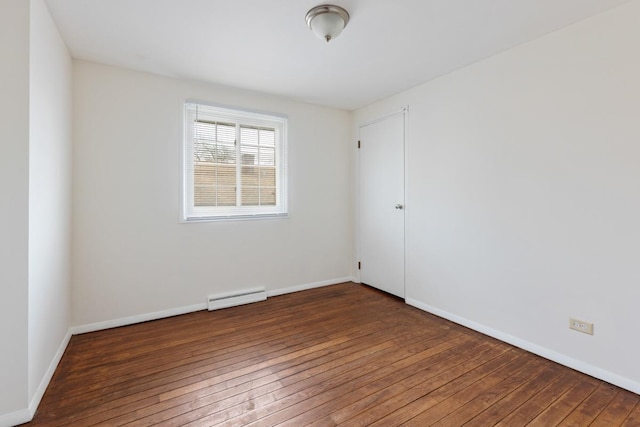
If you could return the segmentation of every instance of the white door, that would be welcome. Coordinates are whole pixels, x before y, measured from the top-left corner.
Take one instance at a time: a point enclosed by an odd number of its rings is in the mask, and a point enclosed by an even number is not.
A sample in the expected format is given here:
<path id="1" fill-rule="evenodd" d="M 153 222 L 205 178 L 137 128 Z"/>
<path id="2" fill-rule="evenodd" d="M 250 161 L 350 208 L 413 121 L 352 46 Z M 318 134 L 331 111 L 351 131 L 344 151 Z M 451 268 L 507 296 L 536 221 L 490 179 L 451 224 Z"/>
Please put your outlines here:
<path id="1" fill-rule="evenodd" d="M 359 147 L 359 219 L 358 223 L 360 275 L 361 282 L 400 297 L 405 297 L 404 282 L 404 152 L 405 113 L 400 113 L 360 127 Z"/>

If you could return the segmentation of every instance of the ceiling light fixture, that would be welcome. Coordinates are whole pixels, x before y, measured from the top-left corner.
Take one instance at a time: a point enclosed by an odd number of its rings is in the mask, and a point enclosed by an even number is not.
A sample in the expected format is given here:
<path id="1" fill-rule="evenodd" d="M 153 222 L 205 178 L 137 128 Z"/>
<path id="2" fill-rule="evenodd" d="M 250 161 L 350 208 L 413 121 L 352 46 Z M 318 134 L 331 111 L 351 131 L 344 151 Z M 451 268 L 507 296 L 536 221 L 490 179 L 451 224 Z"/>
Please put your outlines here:
<path id="1" fill-rule="evenodd" d="M 310 29 L 319 37 L 324 39 L 328 42 L 337 37 L 348 24 L 350 17 L 347 11 L 339 6 L 331 5 L 320 5 L 310 9 L 306 15 L 306 22 Z"/>

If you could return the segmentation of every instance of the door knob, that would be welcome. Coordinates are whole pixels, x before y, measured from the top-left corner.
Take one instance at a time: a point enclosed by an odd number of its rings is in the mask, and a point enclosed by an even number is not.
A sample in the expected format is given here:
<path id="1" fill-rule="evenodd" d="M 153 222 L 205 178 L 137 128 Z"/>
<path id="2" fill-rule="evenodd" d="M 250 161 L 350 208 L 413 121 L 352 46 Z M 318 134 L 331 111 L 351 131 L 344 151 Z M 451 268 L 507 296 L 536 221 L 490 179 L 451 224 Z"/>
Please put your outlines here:
<path id="1" fill-rule="evenodd" d="M 405 207 L 401 204 L 396 204 L 395 207 L 395 209 L 401 210 Z"/>

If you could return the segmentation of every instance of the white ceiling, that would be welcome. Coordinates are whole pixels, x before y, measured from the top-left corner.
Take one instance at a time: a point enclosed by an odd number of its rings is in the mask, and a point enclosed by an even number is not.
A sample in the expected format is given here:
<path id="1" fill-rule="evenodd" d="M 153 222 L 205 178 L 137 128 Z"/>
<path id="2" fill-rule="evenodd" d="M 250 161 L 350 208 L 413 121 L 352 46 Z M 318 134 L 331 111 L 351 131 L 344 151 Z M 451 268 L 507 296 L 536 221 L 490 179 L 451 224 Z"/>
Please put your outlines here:
<path id="1" fill-rule="evenodd" d="M 337 0 L 332 2 L 347 9 L 352 17 L 350 23 L 340 36 L 328 44 L 314 36 L 305 23 L 305 13 L 323 0 L 45 0 L 74 58 L 82 59 L 165 75 L 209 82 L 274 94 L 305 102 L 351 110 L 404 90 L 628 1 L 622 0 Z"/>

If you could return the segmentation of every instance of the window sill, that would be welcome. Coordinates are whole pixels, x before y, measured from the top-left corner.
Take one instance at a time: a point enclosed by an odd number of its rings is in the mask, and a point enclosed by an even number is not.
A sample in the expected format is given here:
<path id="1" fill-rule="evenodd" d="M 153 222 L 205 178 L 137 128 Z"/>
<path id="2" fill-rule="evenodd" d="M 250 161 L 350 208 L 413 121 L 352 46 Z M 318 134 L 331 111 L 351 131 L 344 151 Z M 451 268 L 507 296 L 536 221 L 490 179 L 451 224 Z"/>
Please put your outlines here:
<path id="1" fill-rule="evenodd" d="M 183 223 L 190 223 L 213 222 L 241 221 L 254 220 L 260 220 L 277 219 L 288 218 L 288 213 L 280 213 L 276 214 L 267 214 L 245 215 L 219 216 L 197 217 L 182 218 L 180 222 Z"/>

